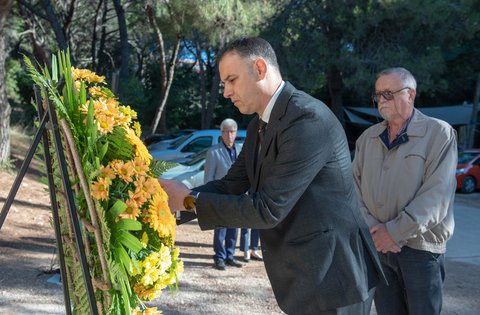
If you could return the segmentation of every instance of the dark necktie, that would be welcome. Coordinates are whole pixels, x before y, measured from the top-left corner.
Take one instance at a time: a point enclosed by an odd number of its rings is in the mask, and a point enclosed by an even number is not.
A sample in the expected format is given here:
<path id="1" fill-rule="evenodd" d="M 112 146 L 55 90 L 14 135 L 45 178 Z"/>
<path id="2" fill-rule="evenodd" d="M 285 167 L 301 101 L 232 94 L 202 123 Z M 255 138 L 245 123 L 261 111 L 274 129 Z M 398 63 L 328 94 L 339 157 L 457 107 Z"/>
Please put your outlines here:
<path id="1" fill-rule="evenodd" d="M 256 168 L 258 163 L 257 162 L 259 158 L 262 144 L 264 137 L 265 132 L 267 125 L 267 123 L 260 119 L 259 121 L 258 130 L 258 140 L 256 156 L 255 161 L 255 168 Z"/>
<path id="2" fill-rule="evenodd" d="M 258 130 L 259 138 L 259 142 L 260 144 L 259 149 L 260 151 L 260 147 L 263 142 L 265 132 L 267 125 L 267 123 L 260 119 L 259 122 Z"/>

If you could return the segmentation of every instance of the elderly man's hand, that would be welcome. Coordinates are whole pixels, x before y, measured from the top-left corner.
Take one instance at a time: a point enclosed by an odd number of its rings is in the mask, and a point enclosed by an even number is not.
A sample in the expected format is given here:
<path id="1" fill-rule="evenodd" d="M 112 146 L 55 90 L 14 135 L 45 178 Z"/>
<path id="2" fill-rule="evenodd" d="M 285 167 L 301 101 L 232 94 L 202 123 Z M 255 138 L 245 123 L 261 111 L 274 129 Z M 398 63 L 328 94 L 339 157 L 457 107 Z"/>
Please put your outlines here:
<path id="1" fill-rule="evenodd" d="M 171 180 L 159 179 L 160 185 L 165 191 L 168 195 L 168 200 L 169 206 L 172 212 L 180 211 L 185 210 L 184 201 L 185 197 L 192 191 L 185 185 L 177 180 Z"/>
<path id="2" fill-rule="evenodd" d="M 376 249 L 379 252 L 385 253 L 390 252 L 397 253 L 401 251 L 400 246 L 395 242 L 386 228 L 385 224 L 380 224 L 373 226 L 370 230 Z"/>

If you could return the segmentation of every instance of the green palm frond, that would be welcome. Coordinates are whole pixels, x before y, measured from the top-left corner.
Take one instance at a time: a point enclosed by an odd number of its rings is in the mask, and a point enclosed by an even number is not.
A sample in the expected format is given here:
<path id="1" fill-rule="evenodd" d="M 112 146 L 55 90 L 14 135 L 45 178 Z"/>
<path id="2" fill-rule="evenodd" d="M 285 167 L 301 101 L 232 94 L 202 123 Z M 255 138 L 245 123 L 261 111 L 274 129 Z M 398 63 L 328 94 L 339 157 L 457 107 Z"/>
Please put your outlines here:
<path id="1" fill-rule="evenodd" d="M 150 167 L 150 170 L 153 176 L 158 178 L 159 177 L 167 170 L 179 164 L 167 161 L 152 161 L 152 163 Z"/>
<path id="2" fill-rule="evenodd" d="M 122 161 L 127 161 L 133 158 L 134 154 L 133 146 L 129 142 L 124 129 L 119 127 L 115 127 L 111 133 L 107 137 L 109 145 L 103 159 L 102 163 L 105 164 L 115 159 L 124 160 Z"/>

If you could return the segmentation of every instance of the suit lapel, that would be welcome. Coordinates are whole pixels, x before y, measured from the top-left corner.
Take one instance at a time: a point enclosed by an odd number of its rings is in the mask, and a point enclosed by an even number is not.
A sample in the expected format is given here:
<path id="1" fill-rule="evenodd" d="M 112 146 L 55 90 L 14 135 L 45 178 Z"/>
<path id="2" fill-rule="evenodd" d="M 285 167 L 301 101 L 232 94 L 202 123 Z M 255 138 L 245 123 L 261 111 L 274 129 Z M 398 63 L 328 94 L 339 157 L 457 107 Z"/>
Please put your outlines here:
<path id="1" fill-rule="evenodd" d="M 255 191 L 257 191 L 261 174 L 262 164 L 265 157 L 269 151 L 280 124 L 280 121 L 286 112 L 287 106 L 291 96 L 296 89 L 287 81 L 282 91 L 278 97 L 273 107 L 271 114 L 270 119 L 267 126 L 264 137 L 264 142 L 258 157 L 257 166 L 255 170 L 255 174 L 254 178 L 255 186 L 254 184 Z M 255 122 L 256 131 L 255 142 L 255 146 L 259 140 L 258 131 L 259 120 L 258 115 Z"/>

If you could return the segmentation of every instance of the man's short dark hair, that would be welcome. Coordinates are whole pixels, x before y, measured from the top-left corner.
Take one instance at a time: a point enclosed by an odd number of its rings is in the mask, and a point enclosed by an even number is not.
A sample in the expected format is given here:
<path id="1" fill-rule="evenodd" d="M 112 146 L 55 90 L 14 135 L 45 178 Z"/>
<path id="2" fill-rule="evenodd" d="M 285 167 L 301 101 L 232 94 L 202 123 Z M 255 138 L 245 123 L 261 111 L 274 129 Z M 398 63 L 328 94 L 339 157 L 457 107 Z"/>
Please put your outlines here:
<path id="1" fill-rule="evenodd" d="M 278 70 L 279 68 L 275 52 L 269 42 L 261 38 L 257 37 L 242 37 L 227 44 L 218 54 L 217 59 L 218 64 L 224 55 L 232 52 L 237 53 L 240 57 L 245 58 L 255 59 L 259 57 L 265 59 L 268 64 L 272 66 Z"/>

